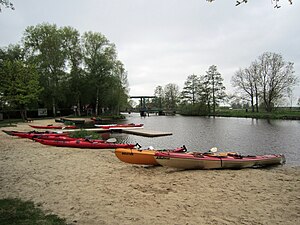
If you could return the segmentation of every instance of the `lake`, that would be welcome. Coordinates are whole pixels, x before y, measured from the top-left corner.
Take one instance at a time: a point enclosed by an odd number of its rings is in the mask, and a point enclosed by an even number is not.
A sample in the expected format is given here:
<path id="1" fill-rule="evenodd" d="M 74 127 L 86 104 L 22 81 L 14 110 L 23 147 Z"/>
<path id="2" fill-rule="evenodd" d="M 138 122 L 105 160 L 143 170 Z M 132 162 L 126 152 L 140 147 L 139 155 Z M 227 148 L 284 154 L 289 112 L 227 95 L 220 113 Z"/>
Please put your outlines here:
<path id="1" fill-rule="evenodd" d="M 115 133 L 110 136 L 115 137 L 119 142 L 134 143 L 139 143 L 144 148 L 151 146 L 157 149 L 171 149 L 185 145 L 189 151 L 206 151 L 216 146 L 220 151 L 232 151 L 247 155 L 268 154 L 285 154 L 288 165 L 296 166 L 300 166 L 300 156 L 299 152 L 300 140 L 300 121 L 282 120 L 271 120 L 244 118 L 208 117 L 189 117 L 177 115 L 175 116 L 159 116 L 151 115 L 148 117 L 141 117 L 138 113 L 126 114 L 126 120 L 122 123 L 143 123 L 146 130 L 151 130 L 172 132 L 174 135 L 168 136 L 151 138 L 134 135 Z"/>

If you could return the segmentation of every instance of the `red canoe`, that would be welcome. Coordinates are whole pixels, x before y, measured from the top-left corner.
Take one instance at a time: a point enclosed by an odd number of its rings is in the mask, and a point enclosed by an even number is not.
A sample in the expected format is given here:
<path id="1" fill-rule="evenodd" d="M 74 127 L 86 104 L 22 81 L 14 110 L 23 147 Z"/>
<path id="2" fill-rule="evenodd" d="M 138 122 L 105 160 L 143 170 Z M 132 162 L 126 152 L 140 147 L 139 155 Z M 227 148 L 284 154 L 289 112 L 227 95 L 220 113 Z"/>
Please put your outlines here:
<path id="1" fill-rule="evenodd" d="M 78 127 L 70 125 L 66 126 L 62 126 L 48 125 L 44 126 L 38 125 L 28 125 L 32 127 L 32 128 L 39 129 L 75 129 Z"/>
<path id="2" fill-rule="evenodd" d="M 65 141 L 49 140 L 45 140 L 36 138 L 35 140 L 41 143 L 41 144 L 54 146 L 59 147 L 64 147 L 83 148 L 101 149 L 114 148 L 112 149 L 119 148 L 134 148 L 135 145 L 133 144 L 122 144 L 103 142 L 98 142 L 77 140 L 69 141 Z"/>

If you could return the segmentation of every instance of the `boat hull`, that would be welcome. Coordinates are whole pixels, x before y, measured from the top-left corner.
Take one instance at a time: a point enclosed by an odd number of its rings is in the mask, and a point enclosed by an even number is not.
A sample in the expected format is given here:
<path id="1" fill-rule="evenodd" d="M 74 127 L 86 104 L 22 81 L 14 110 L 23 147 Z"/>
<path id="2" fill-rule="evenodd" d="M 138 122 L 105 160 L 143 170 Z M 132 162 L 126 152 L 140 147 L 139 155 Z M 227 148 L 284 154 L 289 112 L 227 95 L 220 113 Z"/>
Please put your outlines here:
<path id="1" fill-rule="evenodd" d="M 29 138 L 31 139 L 39 137 L 47 136 L 60 137 L 65 137 L 69 135 L 66 133 L 58 133 L 44 132 L 34 132 L 36 131 L 28 132 L 12 131 L 4 131 L 4 130 L 2 131 L 12 136 L 15 136 L 23 138 Z"/>
<path id="2" fill-rule="evenodd" d="M 94 141 L 96 142 L 90 141 L 83 141 L 79 140 L 71 141 L 51 140 L 38 139 L 37 137 L 36 141 L 42 144 L 47 145 L 59 147 L 63 147 L 80 148 L 100 149 L 106 149 L 125 148 L 132 148 L 136 145 L 132 144 L 120 144 L 114 143 L 100 142 Z"/>
<path id="3" fill-rule="evenodd" d="M 155 156 L 156 160 L 160 165 L 170 167 L 181 169 L 235 169 L 250 168 L 263 167 L 282 164 L 286 161 L 284 155 L 274 155 L 252 156 L 246 156 L 240 157 L 228 156 L 224 157 L 216 156 L 211 156 L 200 154 L 189 154 L 167 153 L 156 153 Z"/>
<path id="4" fill-rule="evenodd" d="M 183 147 L 179 148 L 170 150 L 160 150 L 140 149 L 130 149 L 118 148 L 115 150 L 115 154 L 119 160 L 120 160 L 127 163 L 133 164 L 152 165 L 160 165 L 156 160 L 154 155 L 158 152 L 165 152 L 169 151 L 174 152 L 184 152 L 187 150 Z"/>
<path id="5" fill-rule="evenodd" d="M 74 126 L 59 126 L 49 125 L 45 126 L 35 125 L 28 125 L 31 127 L 37 129 L 75 129 L 78 127 Z"/>
<path id="6" fill-rule="evenodd" d="M 118 159 L 124 162 L 132 164 L 152 165 L 159 165 L 154 156 L 156 152 L 155 150 L 145 150 L 131 149 L 117 148 L 115 151 L 115 155 L 116 155 Z"/>

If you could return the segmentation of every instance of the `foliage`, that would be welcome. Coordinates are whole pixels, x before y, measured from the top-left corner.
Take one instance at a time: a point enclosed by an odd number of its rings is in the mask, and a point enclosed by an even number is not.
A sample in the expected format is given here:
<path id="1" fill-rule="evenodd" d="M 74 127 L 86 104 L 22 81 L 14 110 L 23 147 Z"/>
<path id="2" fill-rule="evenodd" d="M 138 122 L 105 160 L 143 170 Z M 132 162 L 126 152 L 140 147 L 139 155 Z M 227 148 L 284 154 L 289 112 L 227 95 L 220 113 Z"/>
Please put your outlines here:
<path id="1" fill-rule="evenodd" d="M 189 76 L 188 75 L 187 79 L 184 84 L 183 90 L 181 94 L 181 99 L 186 103 L 194 105 L 196 103 L 197 99 L 196 100 L 198 93 L 199 95 L 199 91 L 198 91 L 200 83 L 200 78 L 196 75 L 194 74 Z"/>
<path id="2" fill-rule="evenodd" d="M 299 120 L 300 118 L 300 111 L 296 109 L 293 110 L 288 108 L 289 109 L 281 109 L 279 108 L 275 110 L 272 113 L 264 111 L 256 112 L 251 112 L 246 110 L 236 109 L 220 109 L 216 111 L 215 116 L 226 117 L 238 117 L 247 118 L 266 119 L 282 119 L 295 120 Z"/>
<path id="3" fill-rule="evenodd" d="M 154 107 L 159 108 L 157 109 L 161 109 L 163 108 L 165 104 L 164 101 L 165 97 L 164 95 L 164 91 L 163 87 L 159 85 L 159 86 L 156 87 L 154 93 L 155 98 L 153 100 Z"/>
<path id="4" fill-rule="evenodd" d="M 273 7 L 278 9 L 282 7 L 279 5 L 280 0 L 271 0 L 273 4 L 274 3 L 276 5 Z M 237 0 L 236 2 L 236 6 L 238 6 L 243 3 L 247 3 L 249 1 L 247 0 Z M 207 0 L 208 2 L 212 2 L 216 0 Z M 288 0 L 289 3 L 292 4 L 292 0 Z"/>
<path id="5" fill-rule="evenodd" d="M 176 111 L 177 107 L 177 104 L 179 100 L 179 87 L 178 85 L 173 83 L 170 83 L 166 85 L 164 89 L 164 96 L 165 94 L 164 100 L 166 109 L 169 110 Z"/>
<path id="6" fill-rule="evenodd" d="M 257 113 L 258 111 L 258 105 L 263 105 L 266 111 L 271 112 L 272 110 L 281 99 L 286 96 L 291 95 L 291 91 L 293 87 L 297 84 L 298 80 L 294 73 L 293 63 L 289 62 L 285 62 L 280 54 L 266 52 L 261 55 L 258 59 L 251 64 L 249 68 L 243 69 L 239 69 L 232 78 L 232 85 L 237 88 L 237 90 L 241 95 L 245 94 L 247 96 L 245 98 L 250 100 L 252 109 L 252 112 L 254 112 L 254 101 L 255 103 Z"/>
<path id="7" fill-rule="evenodd" d="M 210 111 L 210 106 L 212 105 L 213 112 L 214 114 L 216 110 L 216 106 L 226 97 L 225 91 L 224 93 L 225 88 L 223 84 L 223 79 L 217 69 L 217 66 L 213 65 L 211 66 L 210 66 L 208 70 L 204 76 L 204 88 L 205 94 L 209 97 L 207 98 L 208 102 L 207 103 L 209 107 L 208 106 L 209 113 Z"/>
<path id="8" fill-rule="evenodd" d="M 41 83 L 44 87 L 44 91 L 42 97 L 42 102 L 45 102 L 47 107 L 52 107 L 54 115 L 56 115 L 56 111 L 57 103 L 62 97 L 60 89 L 64 89 L 60 86 L 65 74 L 65 53 L 63 49 L 63 35 L 60 29 L 55 25 L 45 24 L 39 24 L 41 25 L 27 27 L 25 31 L 23 40 L 25 48 L 29 61 L 35 63 L 41 75 Z"/>
<path id="9" fill-rule="evenodd" d="M 108 40 L 104 35 L 94 32 L 87 32 L 82 35 L 75 29 L 71 27 L 58 27 L 54 24 L 43 23 L 36 26 L 31 26 L 27 27 L 24 33 L 21 46 L 15 45 L 0 49 L 0 64 L 2 71 L 5 60 L 19 60 L 19 64 L 27 65 L 31 65 L 31 69 L 35 71 L 39 78 L 39 82 L 43 89 L 37 88 L 40 92 L 35 106 L 48 108 L 52 108 L 54 117 L 58 109 L 63 108 L 69 109 L 75 105 L 77 110 L 76 113 L 80 116 L 82 111 L 89 107 L 94 107 L 97 115 L 101 112 L 119 114 L 121 108 L 127 106 L 128 92 L 128 86 L 127 73 L 122 62 L 117 59 L 117 53 L 115 45 Z M 36 91 L 32 88 L 27 90 L 35 96 Z M 20 109 L 20 104 L 15 104 L 13 109 Z M 36 81 L 32 81 L 28 88 L 33 87 Z M 30 81 L 32 76 L 26 75 Z M 3 89 L 1 93 L 3 96 Z"/>
<path id="10" fill-rule="evenodd" d="M 45 215 L 43 211 L 35 206 L 33 202 L 27 201 L 22 201 L 18 199 L 0 199 L 0 224 L 5 225 L 15 225 L 19 224 L 28 225 L 38 225 L 42 224 L 47 225 L 67 225 L 66 221 L 53 214 Z"/>
<path id="11" fill-rule="evenodd" d="M 15 9 L 12 3 L 8 0 L 0 0 L 0 12 L 2 12 L 2 10 L 1 5 L 5 7 L 5 8 L 9 8 L 13 10 Z"/>
<path id="12" fill-rule="evenodd" d="M 86 69 L 86 73 L 90 86 L 90 90 L 93 95 L 93 99 L 95 102 L 96 115 L 98 115 L 100 107 L 103 109 L 107 107 L 111 109 L 114 105 L 117 107 L 116 111 L 118 112 L 121 104 L 124 104 L 125 100 L 127 103 L 127 74 L 122 63 L 117 59 L 116 49 L 114 44 L 110 43 L 106 37 L 100 33 L 86 32 L 83 36 L 83 46 L 84 64 Z"/>
<path id="13" fill-rule="evenodd" d="M 21 115 L 23 119 L 26 119 L 26 109 L 29 105 L 33 103 L 37 103 L 39 94 L 42 90 L 39 83 L 39 75 L 34 65 L 28 64 L 22 60 L 22 52 L 19 46 L 10 46 L 9 48 L 1 50 L 1 57 L 0 78 L 2 82 L 0 88 L 2 107 L 16 108 L 21 109 Z"/>
<path id="14" fill-rule="evenodd" d="M 211 65 L 205 75 L 198 76 L 193 74 L 193 75 L 188 76 L 186 82 L 183 84 L 185 85 L 181 94 L 181 112 L 185 114 L 189 114 L 193 115 L 197 114 L 200 115 L 209 114 L 212 110 L 215 114 L 216 107 L 223 101 L 226 96 L 225 91 L 224 93 L 225 88 L 223 84 L 223 79 L 218 71 L 216 65 Z"/>
<path id="15" fill-rule="evenodd" d="M 80 130 L 78 131 L 72 132 L 70 135 L 70 137 L 79 138 L 85 138 L 89 137 L 91 139 L 100 139 L 100 137 L 98 133 L 91 131 L 84 130 Z"/>

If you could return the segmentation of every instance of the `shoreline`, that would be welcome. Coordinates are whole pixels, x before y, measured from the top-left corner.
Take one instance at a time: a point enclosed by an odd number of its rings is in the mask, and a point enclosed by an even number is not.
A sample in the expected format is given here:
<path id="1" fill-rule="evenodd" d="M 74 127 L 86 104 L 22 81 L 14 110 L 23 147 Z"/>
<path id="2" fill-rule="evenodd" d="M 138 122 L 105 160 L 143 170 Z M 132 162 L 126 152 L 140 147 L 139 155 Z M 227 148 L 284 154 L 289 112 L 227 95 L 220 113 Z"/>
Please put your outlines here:
<path id="1" fill-rule="evenodd" d="M 18 198 L 32 201 L 40 207 L 47 213 L 53 213 L 62 218 L 66 218 L 67 223 L 89 225 L 103 224 L 107 225 L 120 224 L 187 224 L 191 225 L 212 224 L 300 224 L 300 167 L 286 165 L 264 169 L 220 170 L 199 170 L 181 171 L 174 169 L 161 167 L 141 166 L 123 163 L 114 154 L 114 150 L 102 149 L 81 149 L 54 147 L 42 145 L 31 140 L 9 136 L 1 131 L 0 138 L 0 198 Z M 25 123 L 11 128 L 11 130 L 26 130 L 29 124 Z"/>

